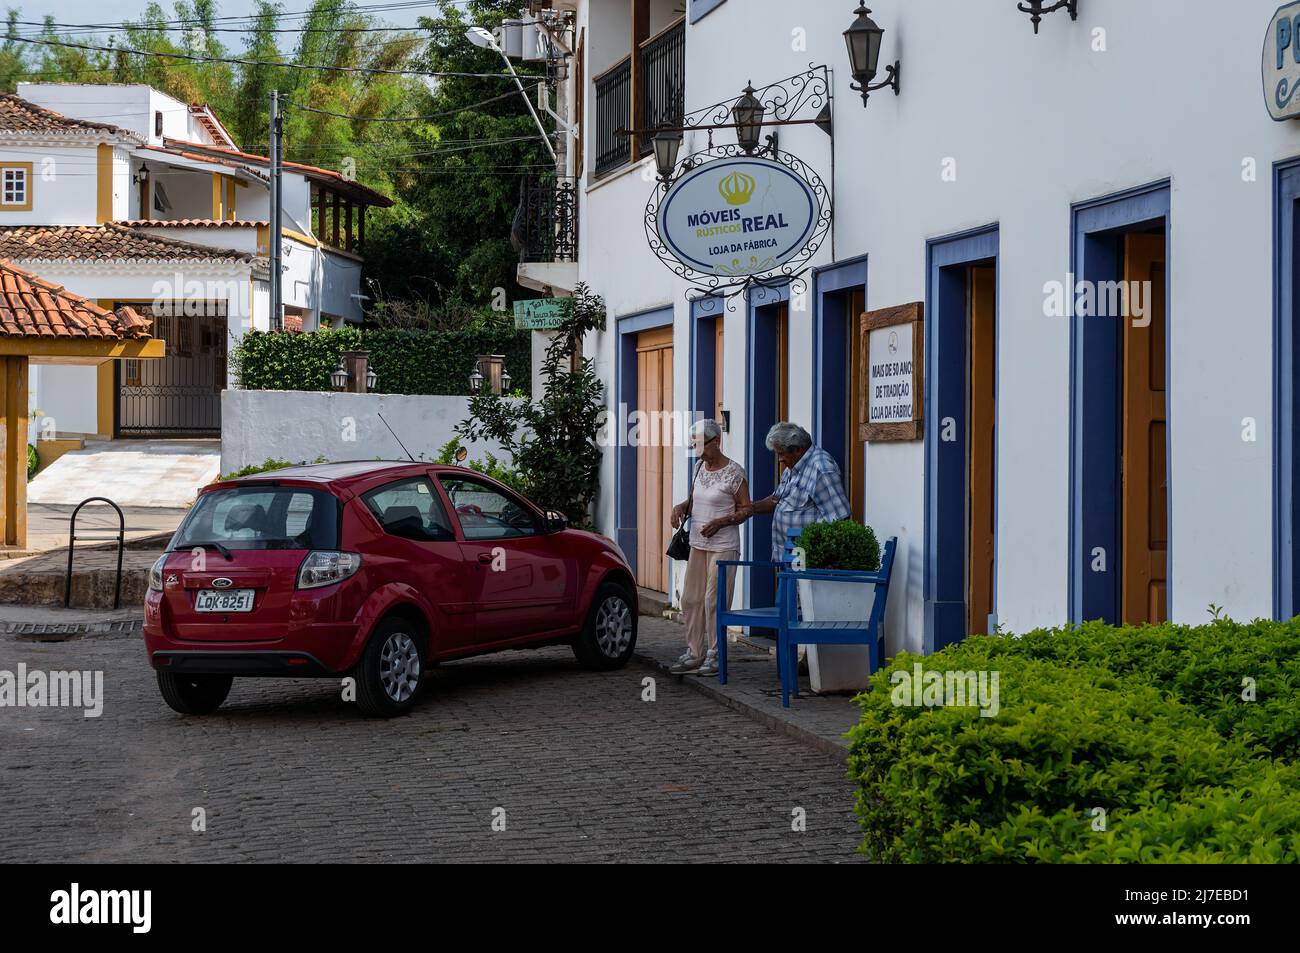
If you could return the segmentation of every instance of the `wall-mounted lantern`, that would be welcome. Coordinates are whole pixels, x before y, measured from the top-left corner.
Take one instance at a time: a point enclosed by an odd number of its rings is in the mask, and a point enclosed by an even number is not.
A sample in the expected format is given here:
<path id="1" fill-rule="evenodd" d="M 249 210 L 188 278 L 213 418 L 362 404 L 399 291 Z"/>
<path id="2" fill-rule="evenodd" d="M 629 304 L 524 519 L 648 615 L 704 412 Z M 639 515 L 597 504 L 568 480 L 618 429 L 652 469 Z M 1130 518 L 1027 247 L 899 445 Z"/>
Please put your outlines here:
<path id="1" fill-rule="evenodd" d="M 472 394 L 478 394 L 486 385 L 493 394 L 499 395 L 508 392 L 511 378 L 504 366 L 504 355 L 479 355 L 469 378 Z"/>
<path id="2" fill-rule="evenodd" d="M 339 363 L 335 370 L 331 372 L 330 376 L 333 389 L 340 392 L 346 390 L 349 382 L 349 374 L 341 357 Z"/>
<path id="3" fill-rule="evenodd" d="M 754 95 L 755 91 L 750 81 L 732 108 L 732 115 L 735 122 L 738 143 L 746 153 L 752 155 L 759 145 L 766 110 L 761 101 Z"/>
<path id="4" fill-rule="evenodd" d="M 882 39 L 884 31 L 868 16 L 871 12 L 863 3 L 855 10 L 856 18 L 852 25 L 844 32 L 854 82 L 850 84 L 852 89 L 860 92 L 865 106 L 871 91 L 891 87 L 897 96 L 900 91 L 900 79 L 901 65 L 898 60 L 886 67 L 886 79 L 879 83 L 871 84 L 877 73 Z"/>
<path id="5" fill-rule="evenodd" d="M 340 356 L 339 364 L 330 374 L 330 382 L 333 389 L 340 392 L 368 393 L 375 389 L 378 379 L 377 374 L 369 365 L 369 351 L 343 351 Z"/>
<path id="6" fill-rule="evenodd" d="M 671 183 L 681 145 L 681 136 L 678 132 L 661 130 L 653 136 L 652 141 L 659 181 L 667 188 Z"/>
<path id="7" fill-rule="evenodd" d="M 1021 12 L 1030 14 L 1034 32 L 1037 36 L 1039 29 L 1039 25 L 1043 15 L 1063 9 L 1067 10 L 1072 21 L 1078 19 L 1078 0 L 1059 0 L 1049 6 L 1044 6 L 1044 0 L 1029 0 L 1017 4 L 1017 9 Z"/>

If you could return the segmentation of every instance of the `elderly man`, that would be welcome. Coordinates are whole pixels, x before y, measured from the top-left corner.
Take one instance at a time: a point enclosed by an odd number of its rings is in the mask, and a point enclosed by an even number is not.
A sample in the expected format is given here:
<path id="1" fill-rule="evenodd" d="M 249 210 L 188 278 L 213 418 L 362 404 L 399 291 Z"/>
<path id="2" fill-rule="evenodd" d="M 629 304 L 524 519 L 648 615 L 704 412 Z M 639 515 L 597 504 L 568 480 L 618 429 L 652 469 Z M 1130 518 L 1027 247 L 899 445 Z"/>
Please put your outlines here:
<path id="1" fill-rule="evenodd" d="M 771 496 L 752 503 L 754 514 L 772 512 L 772 560 L 780 562 L 788 533 L 816 522 L 828 522 L 851 516 L 851 509 L 843 487 L 841 472 L 835 460 L 823 449 L 815 446 L 808 432 L 795 423 L 779 422 L 772 427 L 767 435 L 765 443 L 785 468 L 779 485 Z"/>

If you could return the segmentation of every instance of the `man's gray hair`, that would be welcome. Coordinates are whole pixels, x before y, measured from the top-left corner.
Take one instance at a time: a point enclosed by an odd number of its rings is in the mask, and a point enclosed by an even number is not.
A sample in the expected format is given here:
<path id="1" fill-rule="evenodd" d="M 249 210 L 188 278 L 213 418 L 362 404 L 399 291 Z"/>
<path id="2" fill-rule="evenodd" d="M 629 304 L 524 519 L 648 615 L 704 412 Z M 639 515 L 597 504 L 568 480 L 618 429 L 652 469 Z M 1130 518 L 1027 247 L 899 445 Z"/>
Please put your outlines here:
<path id="1" fill-rule="evenodd" d="M 703 442 L 708 442 L 721 437 L 722 431 L 718 422 L 713 419 L 702 419 L 697 421 L 691 426 L 690 431 L 692 435 L 699 434 Z"/>
<path id="2" fill-rule="evenodd" d="M 773 425 L 766 436 L 765 445 L 769 451 L 787 451 L 811 448 L 813 442 L 811 436 L 805 429 L 798 425 L 787 421 L 782 421 Z"/>

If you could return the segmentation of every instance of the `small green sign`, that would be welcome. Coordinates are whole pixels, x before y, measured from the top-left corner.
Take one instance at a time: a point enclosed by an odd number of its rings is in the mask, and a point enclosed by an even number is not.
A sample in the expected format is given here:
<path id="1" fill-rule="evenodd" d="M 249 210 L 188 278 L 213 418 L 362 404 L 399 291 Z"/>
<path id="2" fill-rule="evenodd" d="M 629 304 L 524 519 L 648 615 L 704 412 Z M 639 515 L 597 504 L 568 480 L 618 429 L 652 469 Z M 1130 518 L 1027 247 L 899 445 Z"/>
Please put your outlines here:
<path id="1" fill-rule="evenodd" d="M 540 330 L 552 330 L 558 327 L 564 318 L 565 306 L 572 298 L 541 298 L 518 301 L 514 302 L 515 325 L 517 329 Z"/>

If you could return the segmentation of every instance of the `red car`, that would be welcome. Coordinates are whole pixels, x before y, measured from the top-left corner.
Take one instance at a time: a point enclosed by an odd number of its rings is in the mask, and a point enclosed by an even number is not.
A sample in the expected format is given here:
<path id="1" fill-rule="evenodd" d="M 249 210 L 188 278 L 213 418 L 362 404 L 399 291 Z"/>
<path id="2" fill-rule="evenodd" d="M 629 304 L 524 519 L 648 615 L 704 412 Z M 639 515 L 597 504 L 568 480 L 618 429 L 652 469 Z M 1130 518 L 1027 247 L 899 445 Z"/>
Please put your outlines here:
<path id="1" fill-rule="evenodd" d="M 636 590 L 631 571 L 616 544 L 599 535 L 567 528 L 567 522 L 491 479 L 463 467 L 370 461 L 295 467 L 206 486 L 163 554 L 150 570 L 144 628 L 146 648 L 163 697 L 174 710 L 187 714 L 211 713 L 223 703 L 236 676 L 354 677 L 356 703 L 368 715 L 393 716 L 411 709 L 427 669 L 438 662 L 506 649 L 568 642 L 582 666 L 610 670 L 626 664 L 637 640 Z"/>

